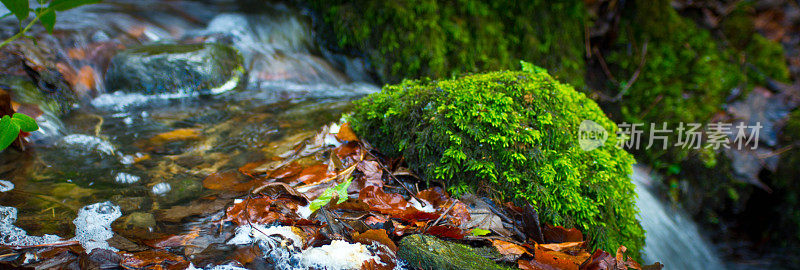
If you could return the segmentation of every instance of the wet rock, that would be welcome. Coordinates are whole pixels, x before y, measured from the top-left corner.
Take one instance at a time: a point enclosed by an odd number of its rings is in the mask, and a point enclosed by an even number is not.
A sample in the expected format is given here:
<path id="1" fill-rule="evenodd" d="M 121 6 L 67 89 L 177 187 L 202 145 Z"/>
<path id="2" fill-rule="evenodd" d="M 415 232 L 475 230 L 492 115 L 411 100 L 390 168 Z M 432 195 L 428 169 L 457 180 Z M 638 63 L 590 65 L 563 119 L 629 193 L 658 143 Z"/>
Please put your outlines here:
<path id="1" fill-rule="evenodd" d="M 443 241 L 433 236 L 416 234 L 403 238 L 400 242 L 397 256 L 409 262 L 410 267 L 418 269 L 442 269 L 446 270 L 453 269 L 511 269 L 495 263 L 489 259 L 483 257 L 473 248 L 464 245 Z"/>
<path id="2" fill-rule="evenodd" d="M 143 94 L 218 94 L 236 88 L 244 78 L 243 60 L 236 50 L 226 45 L 212 43 L 208 44 L 179 45 L 173 44 L 158 44 L 141 46 L 128 49 L 117 54 L 113 59 L 106 76 L 107 90 L 112 91 L 118 91 Z"/>
<path id="3" fill-rule="evenodd" d="M 141 229 L 150 230 L 156 226 L 156 221 L 152 213 L 140 212 L 135 212 L 128 215 L 122 219 L 122 227 L 128 229 Z"/>
<path id="4" fill-rule="evenodd" d="M 53 135 L 58 135 L 63 125 L 59 117 L 69 111 L 73 103 L 71 99 L 58 93 L 54 93 L 41 90 L 28 78 L 23 76 L 4 75 L 0 75 L 0 88 L 10 93 L 11 100 L 23 104 L 27 104 L 43 114 L 37 118 L 40 129 L 33 134 L 42 134 L 46 136 Z M 30 113 L 32 112 L 18 111 L 24 113 Z"/>

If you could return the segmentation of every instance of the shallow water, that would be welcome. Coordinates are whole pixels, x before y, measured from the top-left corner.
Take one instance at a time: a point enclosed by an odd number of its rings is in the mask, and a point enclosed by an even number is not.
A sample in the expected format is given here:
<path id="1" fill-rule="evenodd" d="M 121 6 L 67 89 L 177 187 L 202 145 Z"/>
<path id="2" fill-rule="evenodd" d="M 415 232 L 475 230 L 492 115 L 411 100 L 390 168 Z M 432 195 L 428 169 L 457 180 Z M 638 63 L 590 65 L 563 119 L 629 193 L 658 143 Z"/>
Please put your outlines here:
<path id="1" fill-rule="evenodd" d="M 16 187 L 0 194 L 0 205 L 18 209 L 18 217 L 14 225 L 33 235 L 54 234 L 67 239 L 75 234 L 74 220 L 85 205 L 107 201 L 120 206 L 123 213 L 150 213 L 214 194 L 202 187 L 202 180 L 211 173 L 238 168 L 245 164 L 274 158 L 289 147 L 315 133 L 324 125 L 338 120 L 353 99 L 378 90 L 368 79 L 360 60 L 325 52 L 315 42 L 309 19 L 298 10 L 281 5 L 265 6 L 257 13 L 238 12 L 234 2 L 142 1 L 107 1 L 103 4 L 60 13 L 55 36 L 44 36 L 40 42 L 76 70 L 89 66 L 95 74 L 96 89 L 85 98 L 73 112 L 60 119 L 48 119 L 59 130 L 54 134 L 33 134 L 34 141 L 29 152 L 4 151 L 0 157 L 0 179 L 9 180 Z M 115 50 L 102 52 L 103 44 L 119 44 L 123 47 L 142 43 L 161 42 L 190 42 L 199 38 L 209 41 L 231 42 L 244 56 L 249 78 L 243 88 L 218 95 L 201 97 L 188 95 L 154 96 L 120 93 L 105 88 L 102 74 Z M 150 228 L 151 232 L 180 233 L 182 227 L 158 224 Z M 164 133 L 176 135 L 178 139 L 153 139 Z M 3 20 L 4 25 L 11 26 L 11 20 Z M 3 27 L 1 31 L 10 31 L 11 27 Z M 80 50 L 82 57 L 74 57 Z"/>

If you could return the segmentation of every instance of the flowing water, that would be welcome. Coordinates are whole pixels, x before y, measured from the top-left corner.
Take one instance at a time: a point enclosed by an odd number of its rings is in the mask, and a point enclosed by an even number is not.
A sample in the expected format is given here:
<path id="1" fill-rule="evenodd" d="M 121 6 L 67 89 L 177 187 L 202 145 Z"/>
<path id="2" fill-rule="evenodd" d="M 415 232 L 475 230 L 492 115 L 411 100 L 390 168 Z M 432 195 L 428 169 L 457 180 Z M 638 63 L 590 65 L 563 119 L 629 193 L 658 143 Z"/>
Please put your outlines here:
<path id="1" fill-rule="evenodd" d="M 725 269 L 713 247 L 700 233 L 695 223 L 684 213 L 667 205 L 657 197 L 648 187 L 653 181 L 651 174 L 646 168 L 636 165 L 634 169 L 633 180 L 636 185 L 635 189 L 638 196 L 637 204 L 640 210 L 640 221 L 646 232 L 646 245 L 644 249 L 646 263 L 652 263 L 658 261 L 665 265 L 667 269 Z"/>
<path id="2" fill-rule="evenodd" d="M 0 155 L 0 179 L 12 181 L 14 189 L 0 194 L 0 205 L 18 209 L 15 225 L 31 235 L 54 234 L 64 238 L 74 236 L 73 220 L 83 213 L 84 206 L 107 201 L 119 206 L 118 211 L 149 217 L 156 211 L 212 194 L 201 186 L 202 178 L 217 171 L 234 170 L 248 163 L 277 157 L 288 146 L 313 134 L 322 126 L 338 119 L 352 100 L 377 90 L 363 61 L 326 51 L 317 44 L 310 19 L 302 10 L 282 5 L 266 5 L 255 10 L 242 11 L 231 1 L 202 2 L 141 0 L 137 1 L 112 1 L 59 14 L 55 36 L 44 36 L 40 43 L 47 47 L 73 70 L 87 70 L 89 89 L 77 108 L 64 118 L 46 117 L 42 132 L 33 135 L 32 150 L 24 154 L 7 152 Z M 243 54 L 249 77 L 243 89 L 209 97 L 186 96 L 166 98 L 118 93 L 104 87 L 103 72 L 108 66 L 110 56 L 123 47 L 140 43 L 193 41 L 198 40 L 229 42 Z M 690 219 L 659 201 L 643 184 L 651 179 L 643 168 L 636 167 L 634 175 L 643 225 L 647 231 L 646 262 L 662 261 L 670 269 L 722 269 L 721 263 Z M 160 134 L 180 129 L 191 134 L 190 139 L 165 142 L 151 139 Z M 151 233 L 181 233 L 185 227 L 159 223 L 149 228 Z M 8 37 L 13 30 L 11 18 L 7 18 L 1 31 Z"/>

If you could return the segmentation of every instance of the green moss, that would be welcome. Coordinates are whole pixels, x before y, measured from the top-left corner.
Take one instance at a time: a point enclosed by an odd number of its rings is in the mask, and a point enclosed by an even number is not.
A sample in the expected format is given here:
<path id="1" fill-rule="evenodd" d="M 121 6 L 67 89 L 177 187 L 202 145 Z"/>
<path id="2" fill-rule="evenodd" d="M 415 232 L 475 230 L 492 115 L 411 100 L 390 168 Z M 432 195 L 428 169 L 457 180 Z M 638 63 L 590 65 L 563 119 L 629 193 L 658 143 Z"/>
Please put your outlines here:
<path id="1" fill-rule="evenodd" d="M 633 2 L 631 20 L 624 20 L 621 34 L 616 47 L 606 58 L 617 78 L 630 79 L 636 71 L 640 72 L 638 79 L 629 88 L 619 105 L 618 120 L 630 123 L 645 123 L 644 134 L 649 134 L 649 124 L 667 123 L 669 128 L 677 128 L 680 123 L 707 123 L 715 112 L 720 111 L 725 100 L 731 91 L 743 81 L 741 67 L 731 62 L 731 52 L 723 49 L 713 39 L 709 31 L 699 28 L 693 21 L 679 16 L 669 5 L 669 1 L 659 1 L 658 3 L 642 0 Z M 642 146 L 639 153 L 646 163 L 653 164 L 661 163 L 666 166 L 685 160 L 691 149 L 669 146 L 667 151 L 658 151 L 662 148 L 661 141 L 656 141 L 653 148 L 646 150 Z M 644 65 L 640 65 L 645 42 L 647 46 Z M 672 144 L 676 142 L 677 134 L 673 133 L 668 141 Z"/>
<path id="2" fill-rule="evenodd" d="M 459 270 L 463 269 L 484 270 L 509 270 L 512 268 L 497 264 L 491 260 L 481 256 L 481 249 L 477 249 L 466 245 L 447 242 L 430 235 L 414 234 L 403 238 L 399 243 L 399 248 L 397 252 L 397 256 L 402 259 L 406 260 L 413 269 L 436 270 Z"/>
<path id="3" fill-rule="evenodd" d="M 634 160 L 629 153 L 615 147 L 617 126 L 606 117 L 597 104 L 569 86 L 558 82 L 542 69 L 532 67 L 530 72 L 501 71 L 440 81 L 403 81 L 400 85 L 386 85 L 382 91 L 358 101 L 350 120 L 356 132 L 384 153 L 393 156 L 403 155 L 411 168 L 427 179 L 446 182 L 451 191 L 467 191 L 489 193 L 507 200 L 523 200 L 533 203 L 539 210 L 543 222 L 579 228 L 590 236 L 593 247 L 614 251 L 620 245 L 625 245 L 637 254 L 644 242 L 644 231 L 636 219 L 634 188 L 629 177 Z M 578 144 L 578 127 L 584 119 L 596 122 L 612 135 L 600 148 L 584 152 Z"/>
<path id="4" fill-rule="evenodd" d="M 784 49 L 781 44 L 767 39 L 761 35 L 756 33 L 751 39 L 751 41 L 744 50 L 747 62 L 755 66 L 756 70 L 748 72 L 748 79 L 750 84 L 764 85 L 766 77 L 783 82 L 789 82 L 789 72 L 786 61 Z"/>
<path id="5" fill-rule="evenodd" d="M 522 3 L 503 1 L 456 0 L 350 1 L 341 0 L 331 1 L 312 0 L 308 3 L 321 17 L 328 28 L 320 32 L 333 32 L 333 43 L 342 50 L 366 54 L 384 81 L 397 82 L 404 78 L 443 77 L 466 72 L 475 72 L 514 67 L 519 59 L 525 59 L 553 70 L 557 76 L 561 77 L 576 85 L 583 85 L 584 69 L 583 49 L 584 27 L 586 12 L 583 1 L 574 0 L 551 3 L 541 0 Z"/>

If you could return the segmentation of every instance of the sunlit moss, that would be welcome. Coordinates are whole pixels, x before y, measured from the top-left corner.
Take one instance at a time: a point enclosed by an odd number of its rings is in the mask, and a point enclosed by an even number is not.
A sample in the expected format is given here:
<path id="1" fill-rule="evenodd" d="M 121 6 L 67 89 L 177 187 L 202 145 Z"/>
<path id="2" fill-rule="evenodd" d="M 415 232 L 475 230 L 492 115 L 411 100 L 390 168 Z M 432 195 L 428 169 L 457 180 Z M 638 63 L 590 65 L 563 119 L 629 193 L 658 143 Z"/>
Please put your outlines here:
<path id="1" fill-rule="evenodd" d="M 576 226 L 588 234 L 594 247 L 612 251 L 622 244 L 637 254 L 644 242 L 643 230 L 636 218 L 635 193 L 629 177 L 633 160 L 630 154 L 615 147 L 616 138 L 612 135 L 599 149 L 583 151 L 578 142 L 578 128 L 583 120 L 595 121 L 613 135 L 617 126 L 606 117 L 597 104 L 569 86 L 559 82 L 538 67 L 526 72 L 503 71 L 466 76 L 451 80 L 427 81 L 406 80 L 399 84 L 385 86 L 382 91 L 358 101 L 351 118 L 355 131 L 384 153 L 393 156 L 403 155 L 411 168 L 428 180 L 443 181 L 455 192 L 473 191 L 491 194 L 507 200 L 529 201 L 537 207 L 544 222 L 567 226 Z"/>

